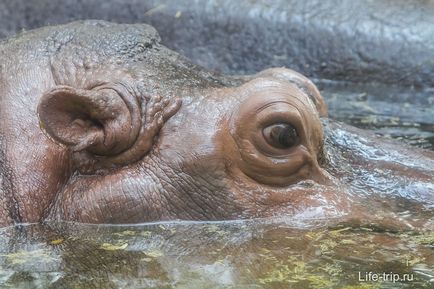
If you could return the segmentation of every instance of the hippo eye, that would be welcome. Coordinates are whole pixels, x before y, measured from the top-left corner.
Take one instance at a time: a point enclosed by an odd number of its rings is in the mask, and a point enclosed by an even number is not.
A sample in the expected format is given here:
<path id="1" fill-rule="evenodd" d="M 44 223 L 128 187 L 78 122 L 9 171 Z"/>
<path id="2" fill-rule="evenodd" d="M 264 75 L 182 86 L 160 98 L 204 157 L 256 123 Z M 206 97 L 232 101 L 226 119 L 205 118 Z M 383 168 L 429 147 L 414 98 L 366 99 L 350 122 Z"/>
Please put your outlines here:
<path id="1" fill-rule="evenodd" d="M 274 124 L 263 129 L 263 133 L 264 137 L 268 143 L 272 146 L 276 148 L 283 149 L 291 148 L 299 143 L 299 137 L 297 131 L 291 124 L 285 123 L 280 123 L 278 124 Z"/>

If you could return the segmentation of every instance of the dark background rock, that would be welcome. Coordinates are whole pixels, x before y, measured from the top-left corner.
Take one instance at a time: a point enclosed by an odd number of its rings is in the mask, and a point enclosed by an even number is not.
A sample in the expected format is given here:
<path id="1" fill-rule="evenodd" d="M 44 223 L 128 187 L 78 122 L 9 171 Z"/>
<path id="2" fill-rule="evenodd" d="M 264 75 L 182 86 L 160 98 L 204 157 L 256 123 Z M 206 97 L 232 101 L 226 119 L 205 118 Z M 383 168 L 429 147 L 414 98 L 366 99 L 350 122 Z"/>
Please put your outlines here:
<path id="1" fill-rule="evenodd" d="M 0 5 L 0 37 L 11 35 L 23 29 L 29 29 L 46 25 L 64 23 L 79 19 L 104 19 L 117 22 L 146 22 L 155 26 L 162 36 L 164 43 L 204 66 L 227 73 L 252 73 L 270 66 L 287 66 L 314 78 L 368 82 L 372 81 L 405 85 L 424 86 L 434 86 L 434 1 L 412 0 L 379 0 L 375 1 L 355 0 L 306 0 L 302 1 L 292 0 L 213 0 L 209 1 L 195 0 L 92 0 L 85 1 L 67 0 L 1 0 Z"/>

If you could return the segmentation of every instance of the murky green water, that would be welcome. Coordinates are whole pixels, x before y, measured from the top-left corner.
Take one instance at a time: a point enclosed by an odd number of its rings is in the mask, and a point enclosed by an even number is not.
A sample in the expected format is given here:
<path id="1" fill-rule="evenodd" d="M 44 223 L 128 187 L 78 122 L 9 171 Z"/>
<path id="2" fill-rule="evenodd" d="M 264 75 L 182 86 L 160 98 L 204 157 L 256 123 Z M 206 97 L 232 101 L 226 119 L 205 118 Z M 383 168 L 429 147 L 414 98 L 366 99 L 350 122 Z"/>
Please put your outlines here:
<path id="1" fill-rule="evenodd" d="M 254 220 L 250 221 L 211 223 L 165 223 L 130 226 L 108 226 L 69 224 L 28 225 L 20 227 L 2 229 L 0 241 L 1 250 L 0 259 L 1 268 L 0 275 L 1 288 L 347 288 L 434 288 L 434 231 L 390 231 L 378 227 L 343 224 L 332 226 L 319 222 L 303 224 L 304 230 L 297 225 L 278 220 Z M 388 280 L 374 282 L 371 277 L 375 272 Z"/>

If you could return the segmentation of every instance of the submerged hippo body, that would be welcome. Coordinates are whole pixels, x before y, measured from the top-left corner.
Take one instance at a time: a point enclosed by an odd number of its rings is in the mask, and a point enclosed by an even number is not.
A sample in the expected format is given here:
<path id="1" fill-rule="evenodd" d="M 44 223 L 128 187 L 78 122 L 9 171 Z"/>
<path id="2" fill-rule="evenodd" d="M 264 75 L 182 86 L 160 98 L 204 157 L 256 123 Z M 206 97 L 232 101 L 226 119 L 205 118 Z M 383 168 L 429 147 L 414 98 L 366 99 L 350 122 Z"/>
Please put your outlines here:
<path id="1" fill-rule="evenodd" d="M 99 21 L 85 21 L 30 31 L 2 42 L 0 48 L 0 180 L 1 198 L 0 221 L 1 225 L 48 220 L 65 220 L 95 223 L 128 223 L 177 219 L 210 220 L 276 216 L 291 216 L 295 218 L 369 218 L 371 211 L 382 207 L 366 205 L 367 197 L 409 201 L 419 210 L 432 214 L 434 154 L 375 140 L 352 128 L 328 122 L 325 102 L 312 82 L 296 72 L 282 68 L 269 69 L 252 76 L 232 77 L 217 75 L 206 71 L 159 44 L 159 37 L 152 27 L 145 25 L 122 25 Z M 398 207 L 389 206 L 391 211 Z"/>

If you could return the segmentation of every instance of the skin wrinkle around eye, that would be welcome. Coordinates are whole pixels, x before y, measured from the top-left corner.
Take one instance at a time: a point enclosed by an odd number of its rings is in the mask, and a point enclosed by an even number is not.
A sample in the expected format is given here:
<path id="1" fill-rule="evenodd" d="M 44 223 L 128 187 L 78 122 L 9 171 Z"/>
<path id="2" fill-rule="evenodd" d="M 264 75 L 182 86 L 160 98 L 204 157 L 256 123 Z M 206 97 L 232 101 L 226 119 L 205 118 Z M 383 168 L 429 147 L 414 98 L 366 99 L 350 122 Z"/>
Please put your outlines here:
<path id="1" fill-rule="evenodd" d="M 282 90 L 282 88 L 276 89 L 276 87 L 272 86 L 269 91 L 265 91 L 264 96 L 260 97 L 267 100 L 266 96 L 274 93 L 278 95 L 286 94 L 288 98 L 289 96 L 292 101 L 281 99 L 265 104 L 257 109 L 258 111 L 262 110 L 267 107 L 279 102 L 286 103 L 297 110 L 300 118 L 295 118 L 296 121 L 299 122 L 299 119 L 304 118 L 305 125 L 309 125 L 310 121 L 309 120 L 310 117 L 306 116 L 298 107 L 306 107 L 310 113 L 312 113 L 315 118 L 319 117 L 318 113 L 315 107 L 310 98 L 304 96 L 304 94 L 301 94 L 300 91 L 295 90 L 296 88 L 289 86 L 290 88 L 287 90 Z M 297 128 L 299 133 L 303 133 L 304 135 L 305 128 L 300 125 Z M 321 147 L 322 142 L 321 141 L 322 137 L 319 137 L 319 144 L 315 144 L 311 147 Z M 312 133 L 318 133 L 322 136 L 322 132 L 315 131 Z M 307 141 L 311 141 L 307 138 L 306 139 Z M 257 93 L 256 91 L 252 93 Z M 295 103 L 290 102 L 294 101 Z"/>
<path id="2" fill-rule="evenodd" d="M 322 132 L 318 113 L 312 101 L 303 91 L 291 84 L 283 83 L 277 83 L 273 80 L 263 85 L 254 84 L 243 92 L 243 96 L 239 103 L 240 111 L 232 116 L 230 135 L 236 145 L 239 153 L 236 159 L 239 167 L 244 174 L 260 183 L 273 186 L 284 186 L 295 183 L 299 180 L 309 178 L 322 170 L 315 168 L 313 174 L 307 172 L 317 166 L 317 160 L 318 148 L 322 142 Z M 268 126 L 280 123 L 287 123 L 294 127 L 299 137 L 297 144 L 286 149 L 276 148 L 267 142 L 263 134 L 263 129 Z"/>

